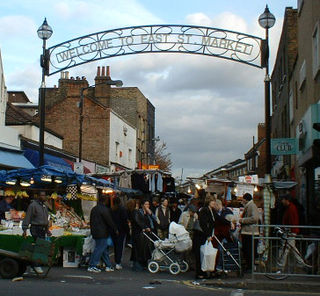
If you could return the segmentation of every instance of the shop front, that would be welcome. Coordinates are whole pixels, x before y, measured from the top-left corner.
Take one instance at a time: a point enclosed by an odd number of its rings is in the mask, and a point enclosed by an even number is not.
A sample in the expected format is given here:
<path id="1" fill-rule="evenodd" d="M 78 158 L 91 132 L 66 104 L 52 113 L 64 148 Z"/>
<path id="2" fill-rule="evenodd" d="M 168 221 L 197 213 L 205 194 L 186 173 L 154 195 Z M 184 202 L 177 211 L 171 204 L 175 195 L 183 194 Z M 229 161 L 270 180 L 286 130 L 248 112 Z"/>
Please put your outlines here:
<path id="1" fill-rule="evenodd" d="M 98 179 L 85 175 L 78 174 L 69 170 L 65 171 L 57 168 L 45 165 L 41 167 L 32 169 L 20 169 L 8 171 L 0 171 L 0 193 L 2 201 L 10 197 L 11 201 L 10 205 L 1 219 L 0 230 L 0 249 L 7 250 L 13 252 L 18 252 L 24 241 L 22 227 L 22 221 L 31 199 L 41 191 L 45 191 L 47 195 L 46 205 L 49 209 L 51 238 L 50 239 L 55 245 L 56 255 L 71 251 L 77 255 L 72 258 L 80 258 L 84 251 L 83 246 L 86 238 L 90 235 L 89 218 L 90 211 L 96 203 L 97 197 L 97 187 L 104 189 L 113 189 L 113 184 L 105 180 Z M 28 230 L 26 241 L 33 241 L 29 231 Z M 75 268 L 79 262 L 74 262 Z M 68 260 L 67 257 L 62 260 Z"/>
<path id="2" fill-rule="evenodd" d="M 320 103 L 311 105 L 296 128 L 296 133 L 299 143 L 299 150 L 296 161 L 296 173 L 299 184 L 299 190 L 300 200 L 305 208 L 306 210 L 306 215 L 307 223 L 311 225 L 320 225 L 320 215 L 319 217 L 320 206 L 320 151 L 317 140 L 320 139 L 320 132 L 313 128 L 314 123 L 320 123 Z"/>

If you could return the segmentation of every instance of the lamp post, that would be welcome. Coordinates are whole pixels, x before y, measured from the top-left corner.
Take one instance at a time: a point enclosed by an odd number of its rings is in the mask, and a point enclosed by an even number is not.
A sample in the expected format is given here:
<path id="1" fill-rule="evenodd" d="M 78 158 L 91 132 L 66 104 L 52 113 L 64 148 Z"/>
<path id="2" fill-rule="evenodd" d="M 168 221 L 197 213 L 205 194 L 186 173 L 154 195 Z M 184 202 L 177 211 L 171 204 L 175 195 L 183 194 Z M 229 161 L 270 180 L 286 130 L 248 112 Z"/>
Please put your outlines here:
<path id="1" fill-rule="evenodd" d="M 107 81 L 100 83 L 95 84 L 84 88 L 81 88 L 80 93 L 80 105 L 79 128 L 79 154 L 78 156 L 80 164 L 82 160 L 82 145 L 83 125 L 83 120 L 84 114 L 83 116 L 84 106 L 84 91 L 88 89 L 92 88 L 98 85 L 104 85 L 102 84 L 109 85 L 114 85 L 118 87 L 122 87 L 123 83 L 121 80 L 107 80 Z"/>
<path id="2" fill-rule="evenodd" d="M 39 166 L 42 166 L 44 163 L 44 141 L 45 119 L 45 89 L 46 91 L 45 79 L 49 66 L 49 58 L 47 54 L 46 45 L 46 40 L 50 38 L 53 32 L 52 28 L 48 24 L 46 18 L 45 18 L 43 23 L 37 31 L 38 37 L 43 40 L 43 51 L 40 57 L 40 62 L 42 69 L 42 78 L 41 85 L 39 91 L 39 108 L 38 106 L 40 116 L 39 139 Z"/>
<path id="3" fill-rule="evenodd" d="M 267 4 L 264 12 L 259 17 L 258 21 L 261 27 L 265 29 L 265 42 L 266 48 L 264 65 L 265 65 L 266 70 L 264 82 L 265 88 L 265 120 L 266 142 L 266 163 L 265 178 L 267 182 L 271 181 L 270 177 L 271 169 L 271 131 L 270 108 L 270 87 L 269 64 L 269 28 L 273 27 L 276 21 L 275 17 L 269 10 Z"/>

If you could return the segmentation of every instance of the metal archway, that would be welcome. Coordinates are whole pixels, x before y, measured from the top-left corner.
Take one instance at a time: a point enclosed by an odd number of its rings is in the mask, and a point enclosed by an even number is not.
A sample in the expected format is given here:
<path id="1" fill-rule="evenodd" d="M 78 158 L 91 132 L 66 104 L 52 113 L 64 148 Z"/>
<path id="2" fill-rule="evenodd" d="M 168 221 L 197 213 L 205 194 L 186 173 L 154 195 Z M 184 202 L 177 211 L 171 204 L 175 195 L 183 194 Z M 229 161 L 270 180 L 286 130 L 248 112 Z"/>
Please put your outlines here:
<path id="1" fill-rule="evenodd" d="M 94 33 L 67 41 L 51 47 L 46 50 L 45 59 L 45 74 L 49 76 L 67 69 L 86 63 L 102 59 L 133 54 L 150 53 L 183 53 L 203 55 L 222 58 L 239 62 L 252 66 L 260 68 L 265 67 L 264 62 L 267 51 L 265 40 L 248 34 L 215 28 L 199 26 L 183 25 L 149 25 L 147 26 L 137 26 L 121 28 Z"/>

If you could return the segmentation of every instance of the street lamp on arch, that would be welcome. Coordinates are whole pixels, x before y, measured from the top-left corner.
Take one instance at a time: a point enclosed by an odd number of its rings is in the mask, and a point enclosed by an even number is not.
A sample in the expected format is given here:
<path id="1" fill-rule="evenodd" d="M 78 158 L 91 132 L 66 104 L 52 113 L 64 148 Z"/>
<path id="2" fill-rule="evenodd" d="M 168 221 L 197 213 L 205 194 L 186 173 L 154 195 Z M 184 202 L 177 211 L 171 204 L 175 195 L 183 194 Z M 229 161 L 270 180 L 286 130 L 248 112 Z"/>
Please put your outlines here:
<path id="1" fill-rule="evenodd" d="M 264 12 L 260 15 L 258 21 L 260 26 L 265 29 L 265 48 L 264 59 L 265 59 L 262 63 L 266 69 L 265 77 L 264 81 L 265 87 L 265 121 L 266 143 L 266 158 L 265 179 L 266 183 L 271 181 L 270 175 L 271 171 L 271 130 L 270 107 L 270 87 L 269 64 L 269 29 L 274 26 L 276 20 L 274 15 L 270 12 L 267 4 Z"/>
<path id="2" fill-rule="evenodd" d="M 52 36 L 53 32 L 52 28 L 48 24 L 46 18 L 45 18 L 43 23 L 37 31 L 38 37 L 43 40 L 43 47 L 42 45 L 43 51 L 40 57 L 40 64 L 42 68 L 42 76 L 41 85 L 39 91 L 39 114 L 40 118 L 39 135 L 39 166 L 44 165 L 44 141 L 45 119 L 45 87 L 46 89 L 45 80 L 45 76 L 47 75 L 49 68 L 49 57 L 46 48 L 46 41 Z"/>

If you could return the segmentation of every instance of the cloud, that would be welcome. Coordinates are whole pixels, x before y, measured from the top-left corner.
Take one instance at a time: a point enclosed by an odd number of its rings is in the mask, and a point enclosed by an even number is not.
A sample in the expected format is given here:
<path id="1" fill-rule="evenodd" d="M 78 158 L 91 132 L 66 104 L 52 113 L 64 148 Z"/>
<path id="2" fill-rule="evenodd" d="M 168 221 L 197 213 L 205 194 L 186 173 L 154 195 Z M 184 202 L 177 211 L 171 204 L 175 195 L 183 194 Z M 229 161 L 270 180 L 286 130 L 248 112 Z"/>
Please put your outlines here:
<path id="1" fill-rule="evenodd" d="M 171 153 L 174 164 L 174 175 L 180 175 L 183 167 L 184 177 L 200 175 L 230 161 L 243 157 L 252 144 L 252 136 L 256 134 L 257 123 L 264 121 L 264 70 L 251 67 L 238 63 L 217 58 L 186 54 L 142 54 L 102 60 L 70 69 L 70 76 L 86 76 L 90 83 L 93 84 L 97 65 L 103 66 L 110 65 L 112 79 L 122 79 L 125 86 L 137 86 L 156 107 L 156 134 L 167 143 L 167 150 Z M 43 13 L 47 13 L 49 24 L 53 27 L 54 33 L 48 44 L 52 45 L 79 36 L 106 29 L 135 25 L 163 23 L 161 19 L 143 7 L 137 0 L 92 0 L 88 2 L 77 0 L 67 1 L 58 1 L 46 6 Z M 9 90 L 24 90 L 33 101 L 37 100 L 41 74 L 38 61 L 41 50 L 41 42 L 36 35 L 36 21 L 28 16 L 19 17 L 9 16 L 0 18 L 0 36 L 2 40 L 10 40 L 3 48 L 2 55 L 5 65 L 10 63 L 10 68 L 6 73 L 6 82 Z M 205 26 L 209 26 L 243 32 L 254 35 L 264 37 L 264 32 L 254 19 L 251 23 L 228 11 L 210 18 L 204 11 L 186 15 L 184 23 Z M 270 43 L 273 59 L 277 48 L 282 22 L 279 18 L 275 27 L 270 30 Z M 47 79 L 47 86 L 51 87 L 58 82 L 60 73 Z M 10 25 L 15 19 L 16 24 L 11 35 Z M 22 52 L 20 44 L 27 44 Z M 21 33 L 21 27 L 26 28 L 25 33 Z M 36 12 L 40 14 L 40 8 L 35 8 Z"/>
<path id="2" fill-rule="evenodd" d="M 16 40 L 22 38 L 27 38 L 34 34 L 35 30 L 36 32 L 36 27 L 34 21 L 30 18 L 25 16 L 19 15 L 14 15 L 10 16 L 0 17 L 0 38 L 3 40 L 13 39 Z"/>

